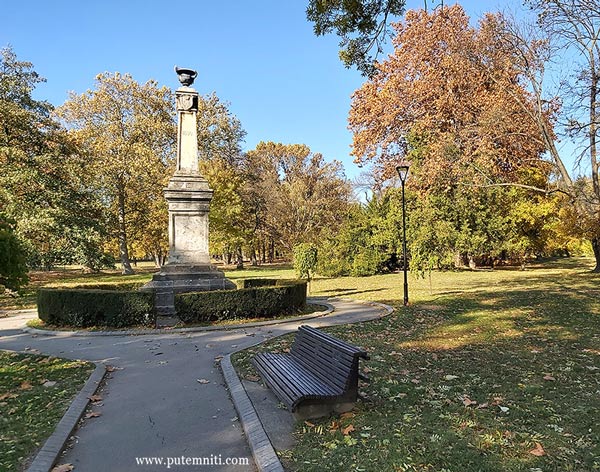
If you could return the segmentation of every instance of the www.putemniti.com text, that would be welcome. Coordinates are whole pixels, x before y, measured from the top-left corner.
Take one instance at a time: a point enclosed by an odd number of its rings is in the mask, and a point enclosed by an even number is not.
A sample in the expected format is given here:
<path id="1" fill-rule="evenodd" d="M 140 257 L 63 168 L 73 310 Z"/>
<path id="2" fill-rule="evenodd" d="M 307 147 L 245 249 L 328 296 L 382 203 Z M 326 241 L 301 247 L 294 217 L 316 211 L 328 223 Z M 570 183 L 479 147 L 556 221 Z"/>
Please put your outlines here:
<path id="1" fill-rule="evenodd" d="M 246 466 L 250 465 L 250 459 L 246 457 L 227 457 L 223 458 L 222 455 L 211 455 L 207 457 L 188 457 L 184 456 L 174 457 L 136 457 L 135 460 L 138 466 L 164 465 L 168 469 L 174 466 Z"/>

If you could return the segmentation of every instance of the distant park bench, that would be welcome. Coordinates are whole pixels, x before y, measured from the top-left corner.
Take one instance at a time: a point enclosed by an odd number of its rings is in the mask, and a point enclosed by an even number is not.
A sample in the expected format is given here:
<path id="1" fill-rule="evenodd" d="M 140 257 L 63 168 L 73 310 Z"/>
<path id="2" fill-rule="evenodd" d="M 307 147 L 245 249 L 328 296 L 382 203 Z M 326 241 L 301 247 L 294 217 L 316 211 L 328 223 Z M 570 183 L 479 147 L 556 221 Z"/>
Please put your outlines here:
<path id="1" fill-rule="evenodd" d="M 333 412 L 345 412 L 352 409 L 357 399 L 359 377 L 368 380 L 358 372 L 359 358 L 368 359 L 367 353 L 363 350 L 309 326 L 300 326 L 289 354 L 267 353 L 258 353 L 252 361 L 266 383 L 298 419 L 314 418 L 327 415 Z"/>

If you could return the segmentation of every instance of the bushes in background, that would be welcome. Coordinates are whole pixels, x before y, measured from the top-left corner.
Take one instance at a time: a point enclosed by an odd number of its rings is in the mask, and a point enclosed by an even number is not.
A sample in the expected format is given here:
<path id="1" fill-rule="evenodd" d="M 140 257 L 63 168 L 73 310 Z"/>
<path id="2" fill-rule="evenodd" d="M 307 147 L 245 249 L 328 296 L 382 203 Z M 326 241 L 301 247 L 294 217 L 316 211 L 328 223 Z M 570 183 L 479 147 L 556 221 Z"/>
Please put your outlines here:
<path id="1" fill-rule="evenodd" d="M 229 319 L 271 317 L 292 312 L 305 306 L 306 300 L 306 281 L 294 281 L 259 279 L 248 279 L 237 285 L 253 288 L 241 288 L 237 290 L 200 292 L 177 294 L 175 298 L 175 308 L 180 319 L 186 323 L 195 323 Z"/>
<path id="2" fill-rule="evenodd" d="M 37 303 L 39 317 L 47 324 L 59 326 L 68 326 L 80 328 L 93 327 L 111 327 L 120 328 L 139 325 L 154 326 L 155 322 L 154 307 L 154 294 L 145 292 L 116 290 L 70 289 L 39 289 Z"/>

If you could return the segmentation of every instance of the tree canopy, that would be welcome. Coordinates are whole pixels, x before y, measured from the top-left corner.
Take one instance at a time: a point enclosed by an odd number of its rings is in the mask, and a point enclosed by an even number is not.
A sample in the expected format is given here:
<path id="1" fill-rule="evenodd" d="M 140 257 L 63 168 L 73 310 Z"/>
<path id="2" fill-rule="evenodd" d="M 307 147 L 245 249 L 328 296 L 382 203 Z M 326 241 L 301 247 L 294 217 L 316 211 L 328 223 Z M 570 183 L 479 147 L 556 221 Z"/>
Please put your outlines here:
<path id="1" fill-rule="evenodd" d="M 96 88 L 81 95 L 73 94 L 57 112 L 69 127 L 71 136 L 78 144 L 80 153 L 86 161 L 86 169 L 92 185 L 108 207 L 113 237 L 118 243 L 118 249 L 124 273 L 133 273 L 130 261 L 130 236 L 138 228 L 139 239 L 145 233 L 140 231 L 149 220 L 158 219 L 164 210 L 162 189 L 166 186 L 174 156 L 175 134 L 174 108 L 172 92 L 167 87 L 160 87 L 154 80 L 140 85 L 129 74 L 106 74 L 96 76 Z M 156 252 L 164 251 L 160 240 L 154 243 Z"/>

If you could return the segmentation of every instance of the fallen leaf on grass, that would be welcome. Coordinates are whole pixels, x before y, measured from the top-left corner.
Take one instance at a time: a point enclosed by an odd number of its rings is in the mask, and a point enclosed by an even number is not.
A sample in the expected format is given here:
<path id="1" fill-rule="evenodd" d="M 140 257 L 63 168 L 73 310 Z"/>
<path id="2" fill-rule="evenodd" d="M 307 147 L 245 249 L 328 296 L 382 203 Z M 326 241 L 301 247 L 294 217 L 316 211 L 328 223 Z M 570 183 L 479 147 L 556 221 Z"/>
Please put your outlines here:
<path id="1" fill-rule="evenodd" d="M 18 395 L 13 393 L 7 393 L 0 395 L 0 401 L 2 401 L 4 400 L 18 397 Z"/>
<path id="2" fill-rule="evenodd" d="M 487 403 L 483 403 L 479 405 L 475 408 L 479 409 L 483 409 L 488 408 L 489 404 Z"/>
<path id="3" fill-rule="evenodd" d="M 33 388 L 30 382 L 28 381 L 23 381 L 20 386 L 20 389 L 23 390 L 29 390 Z"/>
<path id="4" fill-rule="evenodd" d="M 47 388 L 53 387 L 58 383 L 55 381 L 45 381 L 42 385 Z"/>
<path id="5" fill-rule="evenodd" d="M 74 470 L 74 466 L 71 464 L 62 464 L 54 467 L 51 471 L 52 472 L 69 472 L 73 470 Z"/>
<path id="6" fill-rule="evenodd" d="M 261 378 L 255 375 L 248 375 L 244 377 L 246 378 L 245 379 L 252 382 L 258 382 L 260 379 Z"/>
<path id="7" fill-rule="evenodd" d="M 85 415 L 86 420 L 87 419 L 99 417 L 103 414 L 99 412 L 90 412 Z"/>
<path id="8" fill-rule="evenodd" d="M 352 412 L 344 412 L 346 413 L 342 413 L 340 416 L 341 419 L 351 418 L 355 416 L 356 415 Z"/>
<path id="9" fill-rule="evenodd" d="M 332 422 L 329 427 L 329 431 L 332 432 L 333 432 L 340 428 L 340 423 L 336 421 L 332 421 Z"/>
<path id="10" fill-rule="evenodd" d="M 536 443 L 536 447 L 533 449 L 529 451 L 529 454 L 540 457 L 545 455 L 546 454 L 541 444 L 540 443 Z"/>
<path id="11" fill-rule="evenodd" d="M 546 374 L 543 378 L 544 380 L 549 381 L 554 381 L 556 380 L 552 375 L 548 374 Z"/>
<path id="12" fill-rule="evenodd" d="M 312 423 L 308 421 L 306 421 L 304 422 L 306 426 L 311 427 L 315 427 L 315 424 Z"/>
<path id="13" fill-rule="evenodd" d="M 342 430 L 342 434 L 345 436 L 349 435 L 351 432 L 355 431 L 355 429 L 353 425 L 351 424 Z"/>
<path id="14" fill-rule="evenodd" d="M 467 407 L 478 404 L 477 403 L 477 401 L 471 400 L 468 396 L 464 396 L 462 402 L 465 407 Z"/>
<path id="15" fill-rule="evenodd" d="M 456 375 L 447 375 L 443 378 L 446 380 L 451 381 L 449 380 L 454 380 L 458 378 L 460 378 Z"/>
<path id="16" fill-rule="evenodd" d="M 197 382 L 201 384 L 208 384 L 211 382 L 208 380 L 203 378 L 201 379 L 197 379 Z"/>

